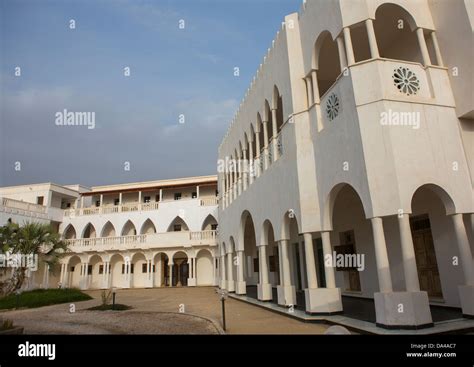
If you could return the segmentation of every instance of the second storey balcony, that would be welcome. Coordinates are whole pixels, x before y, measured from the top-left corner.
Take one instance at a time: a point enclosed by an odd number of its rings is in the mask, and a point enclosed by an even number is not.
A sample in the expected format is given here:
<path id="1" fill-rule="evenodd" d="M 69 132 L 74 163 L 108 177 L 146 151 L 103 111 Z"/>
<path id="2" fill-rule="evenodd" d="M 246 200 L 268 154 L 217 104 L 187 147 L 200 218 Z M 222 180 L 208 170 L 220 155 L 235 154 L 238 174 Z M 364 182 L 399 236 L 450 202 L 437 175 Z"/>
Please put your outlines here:
<path id="1" fill-rule="evenodd" d="M 70 239 L 64 240 L 68 245 L 69 251 L 76 253 L 110 251 L 124 251 L 138 249 L 151 249 L 175 247 L 186 247 L 206 245 L 212 246 L 216 244 L 216 230 L 206 230 L 202 231 L 188 231 L 170 232 L 146 234 L 122 236 Z"/>

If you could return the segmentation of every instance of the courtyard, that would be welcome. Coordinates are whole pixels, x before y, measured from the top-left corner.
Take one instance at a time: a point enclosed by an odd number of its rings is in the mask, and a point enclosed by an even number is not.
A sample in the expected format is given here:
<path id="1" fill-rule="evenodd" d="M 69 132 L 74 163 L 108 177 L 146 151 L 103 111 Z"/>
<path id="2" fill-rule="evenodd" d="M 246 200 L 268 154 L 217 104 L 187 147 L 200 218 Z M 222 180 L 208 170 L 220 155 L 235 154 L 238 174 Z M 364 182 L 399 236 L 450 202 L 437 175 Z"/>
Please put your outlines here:
<path id="1" fill-rule="evenodd" d="M 101 291 L 86 291 L 94 299 L 75 303 L 75 312 L 71 313 L 69 303 L 30 309 L 0 312 L 0 318 L 13 320 L 16 325 L 24 327 L 24 334 L 218 334 L 222 333 L 222 314 L 220 297 L 213 287 L 178 287 L 172 288 L 137 289 L 117 290 L 116 302 L 133 307 L 130 311 L 91 311 L 86 309 L 101 304 Z M 226 312 L 226 334 L 323 334 L 328 326 L 323 324 L 305 323 L 235 299 L 228 298 L 225 302 Z"/>

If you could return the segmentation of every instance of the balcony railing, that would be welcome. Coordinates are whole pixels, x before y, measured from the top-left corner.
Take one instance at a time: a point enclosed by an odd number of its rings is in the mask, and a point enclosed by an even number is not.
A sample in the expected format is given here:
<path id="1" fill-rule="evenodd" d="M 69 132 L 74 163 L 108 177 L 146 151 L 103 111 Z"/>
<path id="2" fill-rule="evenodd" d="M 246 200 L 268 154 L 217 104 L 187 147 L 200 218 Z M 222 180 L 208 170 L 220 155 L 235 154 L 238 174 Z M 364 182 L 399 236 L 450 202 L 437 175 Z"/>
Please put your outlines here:
<path id="1" fill-rule="evenodd" d="M 189 231 L 157 233 L 126 236 L 89 238 L 73 239 L 67 239 L 64 241 L 68 244 L 69 252 L 100 251 L 119 250 L 139 248 L 141 249 L 161 247 L 172 247 L 190 245 L 196 244 L 196 242 L 210 244 L 214 244 L 217 236 L 215 230 L 207 230 L 205 231 Z"/>
<path id="2" fill-rule="evenodd" d="M 46 214 L 46 207 L 41 205 L 26 202 L 8 198 L 1 198 L 1 205 L 10 208 L 15 209 L 32 212 L 35 213 Z"/>
<path id="3" fill-rule="evenodd" d="M 208 198 L 200 199 L 200 206 L 211 206 L 218 205 L 218 198 L 216 197 L 212 198 Z"/>

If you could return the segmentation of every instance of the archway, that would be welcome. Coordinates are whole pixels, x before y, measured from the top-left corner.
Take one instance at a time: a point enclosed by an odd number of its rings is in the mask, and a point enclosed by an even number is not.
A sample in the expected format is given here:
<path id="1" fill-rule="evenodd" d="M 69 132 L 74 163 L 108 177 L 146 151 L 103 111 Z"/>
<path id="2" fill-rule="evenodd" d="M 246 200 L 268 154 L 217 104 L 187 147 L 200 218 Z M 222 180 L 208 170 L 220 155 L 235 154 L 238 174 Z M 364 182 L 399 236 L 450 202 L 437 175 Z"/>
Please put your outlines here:
<path id="1" fill-rule="evenodd" d="M 196 259 L 196 268 L 197 286 L 207 286 L 212 285 L 214 280 L 213 277 L 213 259 L 212 255 L 209 250 L 205 249 L 201 249 L 198 253 Z"/>
<path id="2" fill-rule="evenodd" d="M 209 214 L 205 219 L 202 224 L 201 229 L 203 231 L 212 230 L 216 230 L 218 225 L 217 221 L 213 215 Z"/>
<path id="3" fill-rule="evenodd" d="M 241 223 L 244 252 L 244 277 L 247 289 L 247 295 L 257 297 L 257 289 L 256 287 L 259 282 L 259 256 L 257 248 L 256 239 L 255 228 L 252 216 L 247 210 L 241 215 Z"/>
<path id="4" fill-rule="evenodd" d="M 147 267 L 148 264 L 146 258 L 143 253 L 137 251 L 132 257 L 131 262 L 133 267 L 132 286 L 134 288 L 145 288 L 147 285 L 148 268 Z"/>
<path id="5" fill-rule="evenodd" d="M 116 236 L 116 232 L 114 227 L 110 221 L 108 221 L 104 226 L 101 233 L 101 237 L 114 237 Z"/>
<path id="6" fill-rule="evenodd" d="M 389 3 L 386 3 L 379 6 L 376 11 L 374 25 L 374 29 L 377 41 L 380 56 L 389 59 L 402 60 L 422 63 L 423 62 L 417 38 L 415 31 L 417 27 L 413 18 L 405 9 L 398 5 Z"/>
<path id="7" fill-rule="evenodd" d="M 69 224 L 66 228 L 64 232 L 63 233 L 63 238 L 66 239 L 75 239 L 76 237 L 76 232 L 74 226 L 71 224 Z"/>
<path id="8" fill-rule="evenodd" d="M 140 231 L 140 234 L 151 234 L 156 233 L 156 228 L 152 221 L 148 218 L 143 224 Z"/>
<path id="9" fill-rule="evenodd" d="M 112 287 L 123 288 L 125 285 L 125 265 L 124 258 L 119 254 L 115 254 L 111 257 L 110 261 L 111 277 L 111 285 Z"/>
<path id="10" fill-rule="evenodd" d="M 188 284 L 189 271 L 188 256 L 183 251 L 179 251 L 173 255 L 173 267 L 172 286 L 176 286 L 178 287 L 183 286 L 187 286 Z"/>
<path id="11" fill-rule="evenodd" d="M 155 269 L 154 275 L 155 277 L 154 282 L 155 286 L 160 287 L 170 286 L 169 279 L 169 260 L 168 256 L 164 253 L 159 253 L 154 256 L 153 262 Z"/>
<path id="12" fill-rule="evenodd" d="M 98 289 L 102 288 L 103 274 L 104 271 L 103 262 L 102 258 L 99 255 L 95 254 L 90 258 L 89 263 L 90 270 L 91 274 L 89 276 L 88 274 L 89 282 L 89 289 Z M 89 274 L 89 269 L 88 272 Z"/>
<path id="13" fill-rule="evenodd" d="M 96 238 L 96 231 L 94 226 L 90 223 L 88 223 L 84 229 L 83 231 L 82 238 L 86 239 L 91 238 Z"/>
<path id="14" fill-rule="evenodd" d="M 411 203 L 412 211 L 410 218 L 410 225 L 413 242 L 420 289 L 427 292 L 431 300 L 453 301 L 458 298 L 457 286 L 463 284 L 460 266 L 452 266 L 453 256 L 456 246 L 452 246 L 456 240 L 452 222 L 450 217 L 446 216 L 446 212 L 454 206 L 451 198 L 441 187 L 431 184 L 420 186 L 413 194 Z"/>
<path id="15" fill-rule="evenodd" d="M 167 232 L 172 232 L 189 231 L 189 228 L 186 222 L 179 216 L 177 216 L 170 224 L 167 230 Z"/>
<path id="16" fill-rule="evenodd" d="M 136 228 L 134 224 L 129 220 L 128 220 L 123 227 L 121 232 L 121 236 L 133 236 L 137 234 Z"/>
<path id="17" fill-rule="evenodd" d="M 319 36 L 315 44 L 314 61 L 317 72 L 317 80 L 320 97 L 322 97 L 326 92 L 335 82 L 341 72 L 341 69 L 338 50 L 336 41 L 334 41 L 329 31 L 324 31 Z"/>
<path id="18" fill-rule="evenodd" d="M 69 276 L 68 283 L 68 287 L 71 288 L 80 288 L 81 284 L 81 260 L 78 256 L 74 256 L 69 259 L 68 268 Z"/>

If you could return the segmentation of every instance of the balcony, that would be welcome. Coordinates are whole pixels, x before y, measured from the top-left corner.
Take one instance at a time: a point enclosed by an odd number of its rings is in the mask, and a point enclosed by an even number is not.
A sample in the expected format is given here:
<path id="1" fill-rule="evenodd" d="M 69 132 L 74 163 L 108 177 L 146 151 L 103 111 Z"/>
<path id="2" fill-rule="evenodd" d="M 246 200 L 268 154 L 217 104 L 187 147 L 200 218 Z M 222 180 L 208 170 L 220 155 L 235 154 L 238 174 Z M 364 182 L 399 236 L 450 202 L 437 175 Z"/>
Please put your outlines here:
<path id="1" fill-rule="evenodd" d="M 108 205 L 70 209 L 64 210 L 64 217 L 71 217 L 91 215 L 97 215 L 106 214 L 121 213 L 138 212 L 143 211 L 158 210 L 160 206 L 185 201 L 191 201 L 193 200 L 197 202 L 199 206 L 214 206 L 218 205 L 218 201 L 217 197 L 208 197 L 210 198 L 194 199 L 190 199 L 170 200 L 158 202 L 140 203 L 136 202 L 119 205 Z"/>
<path id="2" fill-rule="evenodd" d="M 64 240 L 68 244 L 69 252 L 79 253 L 93 251 L 104 251 L 121 250 L 146 249 L 170 247 L 178 247 L 198 245 L 215 245 L 217 235 L 215 230 L 205 230 L 207 231 L 181 232 L 172 232 L 145 234 L 128 236 L 70 239 Z"/>
<path id="3" fill-rule="evenodd" d="M 0 200 L 0 211 L 13 214 L 17 214 L 32 217 L 39 218 L 48 219 L 47 208 L 46 206 L 30 203 L 13 199 L 1 197 Z"/>

